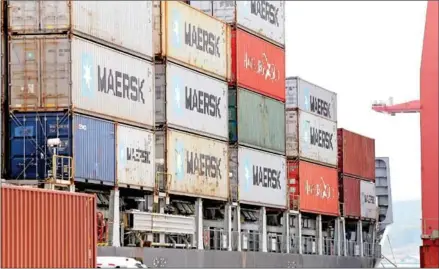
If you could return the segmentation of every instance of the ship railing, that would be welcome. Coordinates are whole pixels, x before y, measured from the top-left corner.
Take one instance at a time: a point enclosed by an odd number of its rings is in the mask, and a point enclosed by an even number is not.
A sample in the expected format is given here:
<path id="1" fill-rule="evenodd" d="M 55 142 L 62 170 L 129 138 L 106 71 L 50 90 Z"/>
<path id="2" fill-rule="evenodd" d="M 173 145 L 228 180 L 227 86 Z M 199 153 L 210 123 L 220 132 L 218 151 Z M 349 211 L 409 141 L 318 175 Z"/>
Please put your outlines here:
<path id="1" fill-rule="evenodd" d="M 346 240 L 346 246 L 347 256 L 359 256 L 360 254 L 360 245 L 357 241 L 353 240 Z"/>
<path id="2" fill-rule="evenodd" d="M 269 252 L 282 253 L 286 253 L 286 247 L 287 241 L 285 236 L 283 235 L 271 233 L 268 233 L 267 236 L 267 251 Z"/>
<path id="3" fill-rule="evenodd" d="M 228 236 L 227 232 L 221 229 L 215 228 L 208 228 L 203 230 L 203 244 L 204 250 L 220 250 L 227 251 L 228 249 Z"/>
<path id="4" fill-rule="evenodd" d="M 376 243 L 374 249 L 374 257 L 377 258 L 377 259 L 382 257 L 382 253 L 381 246 L 379 243 Z"/>
<path id="5" fill-rule="evenodd" d="M 261 248 L 262 234 L 256 231 L 232 231 L 232 250 L 235 251 L 252 251 L 257 252 L 261 250 Z"/>
<path id="6" fill-rule="evenodd" d="M 337 242 L 333 239 L 328 238 L 324 238 L 323 240 L 322 253 L 324 255 L 338 255 Z"/>
<path id="7" fill-rule="evenodd" d="M 300 238 L 299 236 L 295 236 L 291 235 L 289 239 L 289 253 L 294 254 L 299 254 L 300 248 Z"/>
<path id="8" fill-rule="evenodd" d="M 302 238 L 302 254 L 318 254 L 318 242 L 316 237 L 314 236 L 303 235 Z"/>
<path id="9" fill-rule="evenodd" d="M 374 257 L 373 248 L 377 246 L 376 245 L 372 243 L 367 242 L 363 242 L 363 256 L 366 257 Z"/>

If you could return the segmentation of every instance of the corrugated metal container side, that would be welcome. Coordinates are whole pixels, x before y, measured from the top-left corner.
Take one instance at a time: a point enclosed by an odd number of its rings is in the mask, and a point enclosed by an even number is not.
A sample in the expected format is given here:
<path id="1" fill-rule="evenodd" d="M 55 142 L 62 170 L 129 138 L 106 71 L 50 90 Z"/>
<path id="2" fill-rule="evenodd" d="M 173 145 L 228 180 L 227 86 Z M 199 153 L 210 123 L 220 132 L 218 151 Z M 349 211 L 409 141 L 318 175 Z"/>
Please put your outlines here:
<path id="1" fill-rule="evenodd" d="M 375 184 L 371 182 L 360 180 L 360 196 L 361 212 L 361 216 L 362 218 L 371 219 L 377 219 L 378 215 L 378 207 L 376 203 L 376 197 Z"/>
<path id="2" fill-rule="evenodd" d="M 54 36 L 13 36 L 9 43 L 10 51 L 10 108 L 19 110 L 54 109 L 73 107 L 74 110 L 93 114 L 98 116 L 128 122 L 145 126 L 154 126 L 154 67 L 152 63 L 117 51 L 90 41 L 76 37 L 68 38 L 64 35 Z"/>
<path id="3" fill-rule="evenodd" d="M 360 180 L 346 175 L 340 175 L 340 202 L 343 204 L 342 207 L 343 216 L 350 217 L 359 218 L 361 213 L 360 200 Z"/>
<path id="4" fill-rule="evenodd" d="M 110 185 L 114 185 L 115 179 L 115 127 L 114 123 L 77 114 L 71 116 L 65 113 L 16 113 L 11 115 L 10 122 L 10 178 L 15 179 L 45 179 L 49 177 L 49 171 L 52 167 L 52 151 L 47 145 L 47 139 L 56 138 L 61 139 L 61 144 L 57 149 L 57 154 L 64 156 L 73 156 L 73 172 L 76 181 L 82 181 Z"/>
<path id="5" fill-rule="evenodd" d="M 326 119 L 335 122 L 337 121 L 337 94 L 310 83 L 298 77 L 290 77 L 286 79 L 286 109 L 298 109 Z"/>
<path id="6" fill-rule="evenodd" d="M 228 199 L 229 190 L 228 167 L 228 143 L 175 130 L 167 129 L 166 133 L 160 132 L 156 132 L 156 156 L 157 162 L 166 161 L 167 173 L 171 175 L 167 180 L 171 180 L 169 187 L 169 192 L 174 194 L 201 197 L 212 199 L 224 200 Z"/>
<path id="7" fill-rule="evenodd" d="M 237 23 L 238 27 L 241 27 L 249 31 L 273 42 L 280 46 L 284 46 L 285 42 L 285 1 L 190 1 L 190 5 L 206 13 L 222 20 L 228 23 Z"/>
<path id="8" fill-rule="evenodd" d="M 284 102 L 285 100 L 285 50 L 282 49 L 268 42 L 242 30 L 237 29 L 232 31 L 232 39 L 231 43 L 232 49 L 232 81 L 239 86 Z"/>
<path id="9" fill-rule="evenodd" d="M 172 128 L 187 130 L 224 140 L 228 140 L 228 98 L 227 100 L 228 87 L 227 83 L 202 74 L 197 72 L 167 61 L 166 65 L 160 65 L 159 70 L 156 74 L 156 123 L 165 123 Z"/>
<path id="10" fill-rule="evenodd" d="M 153 188 L 155 184 L 155 140 L 154 133 L 151 131 L 123 125 L 117 125 L 117 175 L 116 184 L 119 186 L 123 186 Z"/>
<path id="11" fill-rule="evenodd" d="M 286 153 L 287 157 L 295 157 L 332 166 L 337 166 L 337 123 L 325 119 L 299 110 L 297 111 L 286 111 Z"/>
<path id="12" fill-rule="evenodd" d="M 287 203 L 286 176 L 285 178 L 286 162 L 285 156 L 277 155 L 239 146 L 234 148 L 229 148 L 229 155 L 237 155 L 237 158 L 231 158 L 229 165 L 230 172 L 232 172 L 232 177 L 239 177 L 236 179 L 231 179 L 231 182 L 239 182 L 239 203 L 267 206 L 282 208 L 286 208 Z"/>
<path id="13" fill-rule="evenodd" d="M 352 132 L 345 129 L 339 128 L 338 131 L 338 162 L 339 172 L 371 181 L 375 181 L 375 140 Z"/>
<path id="14" fill-rule="evenodd" d="M 238 142 L 240 144 L 255 148 L 258 148 L 280 154 L 285 154 L 285 130 L 284 103 L 278 101 L 247 90 L 238 88 L 238 90 L 229 90 L 229 138 L 230 142 L 234 143 Z"/>
<path id="15" fill-rule="evenodd" d="M 299 200 L 298 206 L 301 211 L 318 214 L 339 216 L 339 207 L 338 175 L 337 169 L 319 165 L 303 161 L 288 161 L 288 184 L 290 200 L 290 206 L 291 204 L 291 199 Z M 299 185 L 299 191 L 295 188 Z"/>
<path id="16" fill-rule="evenodd" d="M 8 1 L 9 19 L 9 31 L 13 33 L 27 34 L 56 33 L 72 32 L 78 35 L 93 39 L 100 43 L 120 49 L 137 55 L 144 58 L 151 59 L 153 55 L 152 22 L 152 1 L 122 1 L 118 2 L 108 1 L 44 1 L 40 0 L 34 1 L 20 1 L 12 0 Z"/>
<path id="17" fill-rule="evenodd" d="M 230 28 L 227 24 L 204 13 L 180 1 L 162 1 L 154 3 L 154 36 L 157 41 L 155 45 L 155 51 L 156 55 L 160 55 L 214 76 L 227 80 L 230 78 Z M 161 20 L 161 24 L 156 22 Z"/>
<path id="18" fill-rule="evenodd" d="M 54 191 L 50 191 L 32 188 L 3 186 L 0 188 L 1 194 L 1 256 L 2 256 L 0 268 L 96 268 L 97 246 L 96 199 L 93 195 Z"/>

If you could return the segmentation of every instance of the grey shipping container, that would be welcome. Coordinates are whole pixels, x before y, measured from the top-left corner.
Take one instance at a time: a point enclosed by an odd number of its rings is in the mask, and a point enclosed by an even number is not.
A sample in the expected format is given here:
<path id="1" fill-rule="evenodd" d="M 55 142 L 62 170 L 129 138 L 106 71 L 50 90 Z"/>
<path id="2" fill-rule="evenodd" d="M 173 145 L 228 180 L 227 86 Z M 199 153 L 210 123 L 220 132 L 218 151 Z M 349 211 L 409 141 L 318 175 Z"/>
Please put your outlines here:
<path id="1" fill-rule="evenodd" d="M 284 103 L 256 93 L 244 89 L 238 88 L 238 90 L 233 89 L 229 90 L 229 138 L 230 142 L 239 144 L 254 148 L 258 148 L 280 154 L 285 154 L 285 107 Z"/>

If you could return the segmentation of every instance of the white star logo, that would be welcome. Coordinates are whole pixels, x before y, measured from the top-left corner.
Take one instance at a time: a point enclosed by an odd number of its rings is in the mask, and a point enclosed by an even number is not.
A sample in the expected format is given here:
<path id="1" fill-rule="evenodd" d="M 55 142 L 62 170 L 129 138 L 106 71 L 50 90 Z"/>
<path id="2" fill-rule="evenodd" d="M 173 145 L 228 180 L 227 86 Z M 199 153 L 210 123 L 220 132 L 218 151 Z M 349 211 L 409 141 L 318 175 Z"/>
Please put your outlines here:
<path id="1" fill-rule="evenodd" d="M 92 89 L 91 88 L 91 66 L 89 65 L 83 65 L 84 74 L 83 77 L 87 86 L 88 90 Z"/>
<path id="2" fill-rule="evenodd" d="M 177 84 L 174 89 L 175 101 L 178 108 L 180 108 L 180 92 L 179 85 Z"/>
<path id="3" fill-rule="evenodd" d="M 177 20 L 174 20 L 173 25 L 173 31 L 175 35 L 176 41 L 178 44 L 179 42 L 179 24 Z"/>
<path id="4" fill-rule="evenodd" d="M 176 160 L 177 164 L 177 173 L 181 173 L 182 171 L 182 160 L 180 152 L 179 153 L 178 151 Z"/>

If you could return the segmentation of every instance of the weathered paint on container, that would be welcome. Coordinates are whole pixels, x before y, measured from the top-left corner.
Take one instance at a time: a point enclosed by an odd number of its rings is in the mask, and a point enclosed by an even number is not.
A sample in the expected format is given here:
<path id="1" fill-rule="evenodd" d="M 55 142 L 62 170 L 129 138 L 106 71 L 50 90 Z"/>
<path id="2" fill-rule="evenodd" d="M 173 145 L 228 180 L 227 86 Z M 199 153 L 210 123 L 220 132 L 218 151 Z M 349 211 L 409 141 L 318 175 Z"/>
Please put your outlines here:
<path id="1" fill-rule="evenodd" d="M 340 215 L 339 208 L 339 201 L 338 178 L 337 169 L 315 164 L 299 160 L 301 161 L 288 161 L 288 186 L 290 201 L 290 209 L 294 200 L 298 201 L 299 211 L 311 213 L 336 216 Z M 300 189 L 296 189 L 298 185 Z"/>
<path id="2" fill-rule="evenodd" d="M 228 81 L 230 75 L 230 27 L 225 23 L 206 14 L 180 1 L 155 1 L 154 6 L 154 31 L 155 49 L 155 53 L 159 55 L 199 70 L 210 75 L 216 76 Z"/>
<path id="3" fill-rule="evenodd" d="M 337 94 L 320 87 L 298 77 L 288 77 L 286 80 L 286 109 L 298 109 L 326 119 L 335 122 L 337 121 Z"/>
<path id="4" fill-rule="evenodd" d="M 168 61 L 165 65 L 156 65 L 156 123 L 165 123 L 169 126 L 178 129 L 187 130 L 224 140 L 228 140 L 228 95 L 228 87 L 227 83 L 175 64 Z"/>
<path id="5" fill-rule="evenodd" d="M 76 111 L 95 114 L 101 117 L 147 126 L 154 126 L 154 67 L 152 63 L 117 51 L 90 41 L 74 36 L 70 39 L 63 35 L 56 36 L 13 36 L 9 43 L 10 53 L 9 59 L 10 67 L 10 108 L 20 110 L 35 110 L 39 109 L 50 110 L 65 108 L 72 108 Z"/>
<path id="6" fill-rule="evenodd" d="M 164 161 L 166 162 L 167 174 L 171 176 L 167 177 L 168 183 L 169 193 L 188 196 L 203 197 L 213 199 L 224 200 L 228 198 L 229 191 L 228 186 L 229 181 L 228 176 L 228 143 L 187 133 L 171 129 L 167 129 L 165 133 L 161 132 L 156 132 L 156 157 L 157 163 Z"/>
<path id="7" fill-rule="evenodd" d="M 282 49 L 266 41 L 239 29 L 232 30 L 232 38 L 231 42 L 232 50 L 232 81 L 239 86 L 284 102 L 285 100 L 285 50 Z"/>
<path id="8" fill-rule="evenodd" d="M 238 90 L 229 90 L 229 140 L 233 143 L 237 143 L 255 148 L 258 148 L 280 154 L 285 154 L 285 128 L 284 103 L 278 101 L 253 92 L 245 89 L 238 88 Z"/>
<path id="9" fill-rule="evenodd" d="M 11 179 L 45 179 L 51 176 L 49 172 L 52 168 L 52 160 L 53 150 L 47 146 L 47 140 L 51 138 L 59 138 L 61 143 L 57 150 L 57 155 L 73 157 L 73 174 L 75 181 L 86 182 L 109 185 L 114 185 L 115 179 L 115 125 L 111 122 L 77 114 L 71 115 L 59 112 L 49 113 L 37 113 L 13 113 L 10 117 L 10 164 L 9 171 Z"/>
<path id="10" fill-rule="evenodd" d="M 339 128 L 338 131 L 338 164 L 339 172 L 349 175 L 367 180 L 374 181 L 375 179 L 375 140 L 352 132 L 345 129 Z"/>
<path id="11" fill-rule="evenodd" d="M 152 32 L 153 26 L 152 1 L 120 1 L 116 2 L 110 1 L 44 1 L 40 0 L 34 1 L 22 1 L 10 0 L 8 4 L 9 15 L 8 22 L 9 31 L 13 33 L 26 34 L 42 34 L 71 32 L 77 35 L 92 39 L 98 42 L 139 56 L 144 58 L 151 59 L 153 55 L 153 45 Z"/>
<path id="12" fill-rule="evenodd" d="M 94 195 L 71 193 L 63 191 L 51 191 L 33 188 L 0 186 L 1 206 L 1 268 L 96 268 L 97 250 L 96 199 Z"/>
<path id="13" fill-rule="evenodd" d="M 340 200 L 342 207 L 343 216 L 347 217 L 356 218 L 360 218 L 361 213 L 360 198 L 360 180 L 346 175 L 340 175 Z"/>
<path id="14" fill-rule="evenodd" d="M 286 175 L 285 177 L 286 163 L 285 156 L 278 155 L 240 146 L 239 147 L 229 148 L 229 170 L 232 174 L 231 182 L 239 182 L 239 202 L 242 204 L 249 204 L 267 206 L 279 208 L 286 208 L 287 204 Z"/>
<path id="15" fill-rule="evenodd" d="M 151 131 L 124 125 L 117 125 L 117 176 L 116 183 L 118 186 L 143 187 L 152 189 L 154 187 L 155 179 L 155 140 L 154 133 Z"/>
<path id="16" fill-rule="evenodd" d="M 210 15 L 220 19 L 228 23 L 234 24 L 253 33 L 271 41 L 280 46 L 284 46 L 285 42 L 285 1 L 190 1 L 190 5 Z"/>
<path id="17" fill-rule="evenodd" d="M 376 197 L 375 184 L 371 182 L 360 180 L 360 197 L 361 213 L 361 217 L 363 218 L 370 219 L 374 219 L 374 220 L 378 218 L 378 207 L 376 203 Z"/>
<path id="18" fill-rule="evenodd" d="M 286 153 L 287 157 L 299 157 L 314 162 L 335 166 L 337 165 L 337 127 L 336 122 L 329 121 L 315 115 L 298 110 L 293 111 L 286 111 Z"/>

